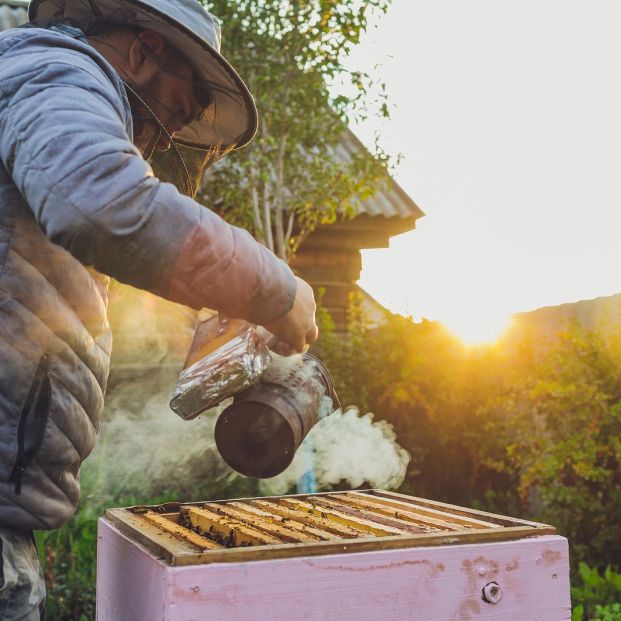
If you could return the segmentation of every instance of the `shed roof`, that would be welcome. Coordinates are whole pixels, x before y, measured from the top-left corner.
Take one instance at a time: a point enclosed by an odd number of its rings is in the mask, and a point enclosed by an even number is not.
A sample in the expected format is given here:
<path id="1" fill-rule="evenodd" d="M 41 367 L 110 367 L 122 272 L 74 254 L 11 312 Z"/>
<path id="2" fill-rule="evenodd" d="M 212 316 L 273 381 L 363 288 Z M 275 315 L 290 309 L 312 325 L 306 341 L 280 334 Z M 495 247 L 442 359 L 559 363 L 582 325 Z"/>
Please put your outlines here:
<path id="1" fill-rule="evenodd" d="M 28 0 L 0 0 L 0 31 L 19 26 L 28 21 L 28 14 L 27 10 L 28 4 Z"/>
<path id="2" fill-rule="evenodd" d="M 375 194 L 358 203 L 358 215 L 381 216 L 388 218 L 412 218 L 417 219 L 425 215 L 424 213 L 395 180 L 388 176 L 380 188 Z M 346 129 L 334 153 L 336 163 L 346 163 L 350 161 L 352 156 L 368 150 L 366 148 L 350 129 Z"/>

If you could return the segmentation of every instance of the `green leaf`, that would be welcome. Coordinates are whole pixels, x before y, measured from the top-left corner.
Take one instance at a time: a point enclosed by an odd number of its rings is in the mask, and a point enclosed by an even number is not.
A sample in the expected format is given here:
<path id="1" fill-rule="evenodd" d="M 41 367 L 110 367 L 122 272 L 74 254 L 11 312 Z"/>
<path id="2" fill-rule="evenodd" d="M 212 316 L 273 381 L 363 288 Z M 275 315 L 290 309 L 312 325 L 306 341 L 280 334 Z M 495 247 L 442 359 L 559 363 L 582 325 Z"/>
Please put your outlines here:
<path id="1" fill-rule="evenodd" d="M 580 605 L 574 608 L 573 607 L 571 621 L 583 621 L 584 619 L 584 606 Z"/>

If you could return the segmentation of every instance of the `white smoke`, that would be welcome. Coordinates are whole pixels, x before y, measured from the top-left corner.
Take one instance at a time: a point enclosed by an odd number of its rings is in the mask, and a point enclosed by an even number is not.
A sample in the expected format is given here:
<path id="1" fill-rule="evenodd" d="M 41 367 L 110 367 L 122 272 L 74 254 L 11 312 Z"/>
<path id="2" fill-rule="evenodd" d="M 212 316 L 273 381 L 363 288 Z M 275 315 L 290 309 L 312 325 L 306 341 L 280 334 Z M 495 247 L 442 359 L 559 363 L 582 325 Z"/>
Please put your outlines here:
<path id="1" fill-rule="evenodd" d="M 279 495 L 289 492 L 311 465 L 313 469 L 319 490 L 327 490 L 346 481 L 353 488 L 368 485 L 375 488 L 392 489 L 399 487 L 404 479 L 411 455 L 396 442 L 396 435 L 391 425 L 383 420 L 374 422 L 371 412 L 361 416 L 358 409 L 351 407 L 343 412 L 339 410 L 322 420 L 312 429 L 287 470 L 274 478 L 261 481 L 259 490 L 266 495 Z"/>
<path id="2" fill-rule="evenodd" d="M 195 500 L 193 493 L 204 493 L 210 485 L 221 487 L 224 482 L 237 476 L 221 458 L 215 446 L 214 433 L 215 420 L 225 405 L 213 409 L 190 421 L 181 420 L 169 407 L 171 374 L 152 372 L 156 377 L 127 380 L 113 390 L 107 401 L 96 449 L 83 468 L 83 477 L 87 482 L 87 494 L 103 497 L 135 496 L 140 497 L 173 493 L 180 500 Z M 162 386 L 163 375 L 168 376 Z"/>
<path id="3" fill-rule="evenodd" d="M 213 486 L 218 494 L 226 493 L 226 485 L 242 476 L 233 472 L 221 458 L 215 446 L 214 429 L 216 418 L 225 406 L 215 408 L 190 421 L 184 421 L 171 411 L 168 404 L 169 392 L 161 390 L 146 397 L 143 390 L 128 402 L 127 395 L 132 392 L 130 386 L 125 385 L 113 392 L 106 408 L 106 414 L 96 449 L 84 467 L 83 477 L 88 483 L 84 491 L 90 496 L 115 498 L 121 496 L 135 495 L 141 497 L 173 492 L 179 501 L 197 500 L 196 494 L 203 495 L 206 488 Z M 296 484 L 309 468 L 313 469 L 319 491 L 345 485 L 354 488 L 365 486 L 384 489 L 396 489 L 403 482 L 410 459 L 408 452 L 399 445 L 391 425 L 383 420 L 375 421 L 372 413 L 361 415 L 355 407 L 343 412 L 339 410 L 323 419 L 312 429 L 288 469 L 276 477 L 258 482 L 261 495 L 281 495 L 295 490 Z"/>
<path id="4" fill-rule="evenodd" d="M 112 297 L 117 298 L 110 315 L 115 335 L 115 360 L 96 450 L 82 468 L 83 490 L 87 496 L 110 499 L 112 505 L 118 497 L 134 495 L 141 498 L 163 494 L 174 495 L 181 501 L 193 501 L 208 493 L 226 496 L 226 485 L 240 477 L 227 466 L 216 449 L 214 435 L 215 420 L 225 405 L 214 408 L 192 421 L 184 421 L 171 411 L 169 402 L 184 356 L 190 346 L 196 315 L 181 307 L 127 287 L 115 285 Z M 365 485 L 387 489 L 399 487 L 404 479 L 410 456 L 397 442 L 392 426 L 384 421 L 374 421 L 372 414 L 360 415 L 356 408 L 326 416 L 313 428 L 288 469 L 278 477 L 258 483 L 262 494 L 283 494 L 295 489 L 298 479 L 312 466 L 319 489 L 326 490 L 345 484 L 353 488 Z M 300 371 L 302 356 L 283 358 L 276 356 L 269 373 L 276 376 Z"/>

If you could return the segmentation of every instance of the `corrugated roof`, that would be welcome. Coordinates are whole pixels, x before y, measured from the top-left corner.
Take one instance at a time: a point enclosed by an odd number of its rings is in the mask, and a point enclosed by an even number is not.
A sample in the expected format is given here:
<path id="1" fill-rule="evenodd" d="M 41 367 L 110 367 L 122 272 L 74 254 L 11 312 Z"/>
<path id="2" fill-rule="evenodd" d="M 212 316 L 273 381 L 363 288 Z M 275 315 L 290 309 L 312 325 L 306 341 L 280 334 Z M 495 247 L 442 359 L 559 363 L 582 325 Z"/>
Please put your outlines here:
<path id="1" fill-rule="evenodd" d="M 370 216 L 383 216 L 387 218 L 418 218 L 426 215 L 399 185 L 396 181 L 388 176 L 381 188 L 374 195 L 359 203 L 359 209 L 358 213 Z M 342 138 L 334 153 L 335 162 L 345 163 L 349 162 L 353 156 L 365 151 L 365 147 L 348 128 L 343 134 Z"/>
<path id="2" fill-rule="evenodd" d="M 28 21 L 28 15 L 27 10 L 28 4 L 28 0 L 0 0 L 0 31 L 19 26 Z"/>

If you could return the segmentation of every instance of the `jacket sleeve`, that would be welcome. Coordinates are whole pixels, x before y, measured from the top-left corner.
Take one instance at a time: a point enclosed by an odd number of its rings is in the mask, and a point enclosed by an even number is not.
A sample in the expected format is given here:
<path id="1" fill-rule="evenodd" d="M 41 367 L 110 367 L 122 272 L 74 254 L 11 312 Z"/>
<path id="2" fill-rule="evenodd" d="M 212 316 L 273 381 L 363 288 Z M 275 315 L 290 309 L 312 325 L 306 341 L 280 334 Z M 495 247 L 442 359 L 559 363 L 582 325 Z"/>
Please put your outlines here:
<path id="1" fill-rule="evenodd" d="M 131 142 L 126 126 L 127 121 L 118 81 L 83 53 L 55 47 L 30 46 L 22 42 L 0 56 L 0 158 L 46 235 L 82 262 L 121 281 L 195 308 L 207 307 L 260 324 L 269 323 L 290 311 L 297 285 L 289 267 L 243 230 L 230 225 L 213 212 L 179 193 L 173 185 L 159 181 Z"/>

